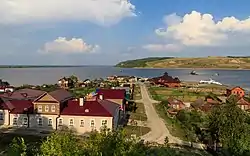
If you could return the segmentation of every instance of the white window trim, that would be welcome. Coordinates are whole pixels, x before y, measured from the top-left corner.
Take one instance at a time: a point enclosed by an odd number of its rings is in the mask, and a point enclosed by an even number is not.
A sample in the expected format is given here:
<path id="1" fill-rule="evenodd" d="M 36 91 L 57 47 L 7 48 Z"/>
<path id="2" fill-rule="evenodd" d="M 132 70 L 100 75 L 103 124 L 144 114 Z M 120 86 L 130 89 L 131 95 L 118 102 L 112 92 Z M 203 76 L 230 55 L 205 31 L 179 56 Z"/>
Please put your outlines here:
<path id="1" fill-rule="evenodd" d="M 48 120 L 48 126 L 52 126 L 53 124 L 53 120 L 54 119 L 50 118 Z M 50 121 L 51 119 L 51 123 L 50 125 Z"/>
<path id="2" fill-rule="evenodd" d="M 17 121 L 17 117 L 14 117 L 12 123 L 13 121 L 13 126 L 17 126 L 18 125 Z M 15 121 L 17 122 L 14 122 Z M 14 123 L 15 123 L 15 124 L 14 125 Z"/>
<path id="3" fill-rule="evenodd" d="M 52 105 L 51 108 L 51 112 L 55 112 L 56 108 L 55 105 Z"/>
<path id="4" fill-rule="evenodd" d="M 49 105 L 46 105 L 45 108 L 45 112 L 49 112 Z"/>
<path id="5" fill-rule="evenodd" d="M 43 126 L 43 118 L 41 117 L 40 116 L 37 120 L 37 124 L 38 126 Z M 39 123 L 39 119 L 41 119 L 41 125 Z"/>
<path id="6" fill-rule="evenodd" d="M 28 117 L 24 117 L 23 120 L 23 124 L 24 126 L 28 126 Z M 25 122 L 24 118 L 25 120 L 26 118 L 26 124 Z"/>
<path id="7" fill-rule="evenodd" d="M 58 126 L 63 126 L 63 118 L 59 118 L 58 121 Z M 60 119 L 62 122 L 60 124 Z"/>
<path id="8" fill-rule="evenodd" d="M 107 126 L 108 122 L 108 120 L 106 119 L 102 119 L 101 122 L 101 126 Z M 103 121 L 106 121 L 106 125 L 103 125 Z"/>
<path id="9" fill-rule="evenodd" d="M 36 111 L 41 112 L 42 112 L 42 106 L 40 105 L 38 105 L 38 110 Z"/>
<path id="10" fill-rule="evenodd" d="M 95 119 L 91 119 L 90 121 L 90 126 L 91 128 L 95 128 Z M 92 122 L 91 121 L 94 121 L 94 126 L 91 125 Z"/>
<path id="11" fill-rule="evenodd" d="M 71 118 L 69 120 L 69 126 L 74 126 L 74 120 L 75 119 Z M 71 119 L 73 122 L 73 124 L 71 124 Z"/>
<path id="12" fill-rule="evenodd" d="M 84 119 L 80 119 L 80 124 L 79 122 L 80 127 L 84 127 L 85 125 L 85 120 Z M 83 125 L 82 123 L 83 120 Z"/>

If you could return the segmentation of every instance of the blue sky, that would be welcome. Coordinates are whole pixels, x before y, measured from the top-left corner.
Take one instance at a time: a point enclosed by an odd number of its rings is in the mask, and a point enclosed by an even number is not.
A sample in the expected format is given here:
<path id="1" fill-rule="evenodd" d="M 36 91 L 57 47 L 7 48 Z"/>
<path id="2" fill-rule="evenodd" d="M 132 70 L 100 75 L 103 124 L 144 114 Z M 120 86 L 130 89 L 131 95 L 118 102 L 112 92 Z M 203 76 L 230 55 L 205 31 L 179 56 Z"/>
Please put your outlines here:
<path id="1" fill-rule="evenodd" d="M 62 65 L 66 64 L 77 65 L 111 65 L 123 60 L 146 57 L 161 56 L 192 57 L 206 56 L 249 55 L 250 44 L 250 13 L 249 8 L 250 4 L 250 0 L 243 0 L 239 1 L 233 0 L 137 0 L 126 1 L 124 0 L 77 0 L 73 1 L 67 0 L 35 0 L 31 1 L 27 0 L 0 1 L 0 26 L 0 60 L 2 65 L 6 64 L 10 65 L 17 64 L 55 64 Z"/>

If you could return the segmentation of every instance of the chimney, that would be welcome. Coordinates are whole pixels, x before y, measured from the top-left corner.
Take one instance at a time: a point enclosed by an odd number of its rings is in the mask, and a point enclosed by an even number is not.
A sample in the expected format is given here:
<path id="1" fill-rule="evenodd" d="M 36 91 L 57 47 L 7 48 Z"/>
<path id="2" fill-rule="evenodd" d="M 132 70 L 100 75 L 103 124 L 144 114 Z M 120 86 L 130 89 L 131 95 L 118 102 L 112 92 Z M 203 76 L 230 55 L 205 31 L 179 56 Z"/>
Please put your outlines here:
<path id="1" fill-rule="evenodd" d="M 84 105 L 84 98 L 79 98 L 79 105 L 82 106 Z"/>
<path id="2" fill-rule="evenodd" d="M 99 95 L 99 99 L 102 100 L 103 100 L 103 95 Z"/>

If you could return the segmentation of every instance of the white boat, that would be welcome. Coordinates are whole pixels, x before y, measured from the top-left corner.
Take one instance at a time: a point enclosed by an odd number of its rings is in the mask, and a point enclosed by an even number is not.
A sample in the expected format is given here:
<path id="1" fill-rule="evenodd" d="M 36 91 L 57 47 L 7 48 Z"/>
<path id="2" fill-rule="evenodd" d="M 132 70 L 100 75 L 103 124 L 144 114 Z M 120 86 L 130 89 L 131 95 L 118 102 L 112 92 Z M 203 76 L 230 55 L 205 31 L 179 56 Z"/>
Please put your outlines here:
<path id="1" fill-rule="evenodd" d="M 208 80 L 202 80 L 198 83 L 203 84 L 210 84 L 223 85 L 219 82 L 215 82 L 217 81 L 213 80 L 211 78 Z"/>

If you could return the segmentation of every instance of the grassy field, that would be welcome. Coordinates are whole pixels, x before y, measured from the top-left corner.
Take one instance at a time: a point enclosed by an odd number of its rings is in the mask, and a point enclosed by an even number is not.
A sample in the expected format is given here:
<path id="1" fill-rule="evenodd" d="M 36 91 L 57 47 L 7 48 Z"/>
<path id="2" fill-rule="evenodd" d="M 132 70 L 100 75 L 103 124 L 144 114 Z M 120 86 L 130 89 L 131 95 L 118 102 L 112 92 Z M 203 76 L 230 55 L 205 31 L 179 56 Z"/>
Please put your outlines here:
<path id="1" fill-rule="evenodd" d="M 170 58 L 172 57 L 166 58 L 153 58 L 155 59 L 150 58 L 146 58 L 142 59 L 125 61 L 118 64 L 115 66 L 129 68 L 135 67 L 152 68 L 211 68 L 232 69 L 250 69 L 250 57 L 224 57 L 208 56 L 210 57 L 190 58 Z"/>
<path id="2" fill-rule="evenodd" d="M 138 136 L 142 136 L 148 133 L 148 131 L 149 133 L 151 129 L 147 127 L 136 126 L 132 126 L 128 125 L 129 126 L 125 126 L 124 129 L 127 135 L 130 136 L 134 134 L 138 137 Z"/>
<path id="3" fill-rule="evenodd" d="M 136 111 L 135 112 L 131 112 L 130 115 L 130 119 L 137 120 L 146 121 L 147 119 L 146 113 L 145 112 L 145 108 L 143 103 L 136 103 Z"/>
<path id="4" fill-rule="evenodd" d="M 226 89 L 226 86 L 207 85 L 200 85 L 198 86 L 190 85 L 185 84 L 186 87 L 178 88 L 170 88 L 154 86 L 150 86 L 149 89 L 150 92 L 153 98 L 158 101 L 162 101 L 166 100 L 170 97 L 176 98 L 185 102 L 194 102 L 196 99 L 206 97 L 204 96 L 211 92 L 212 93 L 219 96 L 225 93 Z"/>

